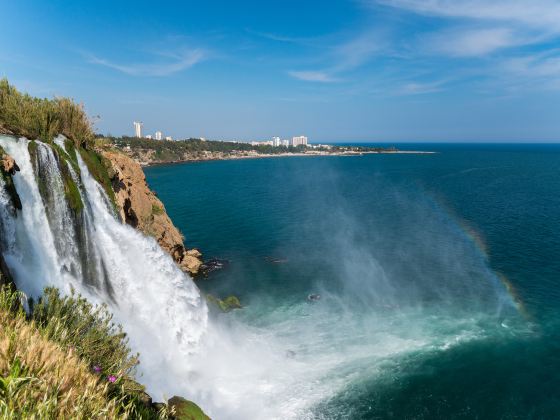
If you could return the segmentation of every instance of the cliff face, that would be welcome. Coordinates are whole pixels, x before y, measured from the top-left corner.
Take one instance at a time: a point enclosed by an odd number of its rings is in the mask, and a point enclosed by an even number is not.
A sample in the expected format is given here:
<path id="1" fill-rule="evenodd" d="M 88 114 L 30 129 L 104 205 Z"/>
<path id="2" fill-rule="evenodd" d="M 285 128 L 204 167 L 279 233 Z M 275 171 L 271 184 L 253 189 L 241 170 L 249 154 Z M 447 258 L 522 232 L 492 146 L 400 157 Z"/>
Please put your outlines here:
<path id="1" fill-rule="evenodd" d="M 183 271 L 193 274 L 197 274 L 202 263 L 200 259 L 201 255 L 197 249 L 186 250 L 183 241 L 183 237 L 179 231 L 173 224 L 166 212 L 163 204 L 148 187 L 143 170 L 140 165 L 130 158 L 120 153 L 105 151 L 101 154 L 110 163 L 109 174 L 115 194 L 115 201 L 122 220 L 128 224 L 155 238 L 161 247 L 171 255 Z"/>

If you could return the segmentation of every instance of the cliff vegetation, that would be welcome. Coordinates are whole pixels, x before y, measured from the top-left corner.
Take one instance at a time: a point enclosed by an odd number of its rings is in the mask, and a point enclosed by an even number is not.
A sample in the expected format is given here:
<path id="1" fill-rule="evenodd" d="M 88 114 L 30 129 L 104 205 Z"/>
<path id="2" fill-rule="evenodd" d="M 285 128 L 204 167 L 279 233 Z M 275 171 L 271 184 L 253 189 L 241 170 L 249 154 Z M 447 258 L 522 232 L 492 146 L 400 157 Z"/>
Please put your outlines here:
<path id="1" fill-rule="evenodd" d="M 121 327 L 114 324 L 111 315 L 104 306 L 94 306 L 78 294 L 62 298 L 55 288 L 45 288 L 44 295 L 37 303 L 27 301 L 28 311 L 24 311 L 25 296 L 10 287 L 5 286 L 0 289 L 0 389 L 0 418 L 18 418 L 159 419 L 181 419 L 204 420 L 209 419 L 197 405 L 180 397 L 174 397 L 166 403 L 154 403 L 141 385 L 134 380 L 135 369 L 138 363 L 138 355 L 131 353 L 126 336 Z"/>
<path id="2" fill-rule="evenodd" d="M 93 143 L 94 139 L 93 124 L 87 116 L 83 107 L 68 98 L 43 99 L 20 93 L 14 86 L 10 85 L 7 79 L 1 79 L 0 84 L 0 132 L 26 137 L 30 139 L 41 139 L 45 141 L 52 141 L 57 135 L 62 134 L 73 141 L 76 146 L 87 147 Z"/>

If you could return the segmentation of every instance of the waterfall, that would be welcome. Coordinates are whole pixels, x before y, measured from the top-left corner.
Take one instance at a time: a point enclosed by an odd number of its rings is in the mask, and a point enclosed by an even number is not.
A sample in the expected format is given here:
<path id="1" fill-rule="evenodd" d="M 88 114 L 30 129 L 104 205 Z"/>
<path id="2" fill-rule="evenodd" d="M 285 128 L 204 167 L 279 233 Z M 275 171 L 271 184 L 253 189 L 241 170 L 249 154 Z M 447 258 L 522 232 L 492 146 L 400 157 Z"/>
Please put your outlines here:
<path id="1" fill-rule="evenodd" d="M 170 256 L 162 250 L 153 238 L 149 238 L 117 220 L 109 200 L 101 186 L 93 178 L 78 153 L 78 172 L 60 156 L 63 152 L 54 153 L 52 145 L 36 141 L 31 147 L 35 152 L 30 153 L 30 140 L 0 135 L 0 144 L 17 162 L 21 170 L 13 179 L 23 207 L 15 216 L 8 211 L 8 198 L 4 189 L 0 187 L 0 222 L 3 253 L 18 288 L 30 296 L 39 296 L 45 286 L 54 285 L 67 294 L 72 288 L 96 303 L 107 302 L 117 321 L 125 326 L 132 348 L 141 353 L 141 373 L 145 375 L 149 390 L 160 398 L 175 391 L 165 375 L 172 360 L 182 359 L 187 364 L 188 356 L 196 352 L 207 326 L 207 307 L 193 281 L 178 268 Z M 67 170 L 78 187 L 83 206 L 79 212 L 71 208 L 65 195 L 63 170 Z M 56 144 L 63 147 L 59 139 Z"/>

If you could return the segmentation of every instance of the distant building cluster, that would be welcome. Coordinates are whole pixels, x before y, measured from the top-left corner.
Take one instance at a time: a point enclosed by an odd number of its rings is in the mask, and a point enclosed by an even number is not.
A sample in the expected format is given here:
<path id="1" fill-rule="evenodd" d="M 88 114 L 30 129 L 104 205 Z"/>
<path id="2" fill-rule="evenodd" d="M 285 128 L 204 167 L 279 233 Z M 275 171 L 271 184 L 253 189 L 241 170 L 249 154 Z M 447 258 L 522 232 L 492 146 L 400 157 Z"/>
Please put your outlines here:
<path id="1" fill-rule="evenodd" d="M 254 146 L 265 145 L 276 147 L 280 147 L 281 146 L 285 147 L 292 146 L 298 146 L 302 145 L 304 146 L 308 146 L 308 137 L 301 135 L 303 136 L 296 136 L 289 139 L 282 139 L 276 136 L 271 138 L 273 140 L 263 141 L 253 141 L 249 143 Z"/>
<path id="2" fill-rule="evenodd" d="M 172 141 L 173 140 L 171 136 L 166 136 L 164 137 L 162 132 L 160 131 L 156 131 L 153 137 L 151 134 L 145 135 L 144 139 L 145 138 L 148 139 L 163 140 L 164 138 L 168 141 Z M 132 124 L 134 125 L 135 133 L 135 137 L 139 138 L 143 138 L 142 131 L 143 123 L 141 122 L 136 122 L 136 121 Z"/>
<path id="3" fill-rule="evenodd" d="M 317 145 L 310 145 L 308 142 L 308 137 L 304 135 L 300 135 L 287 139 L 282 139 L 276 135 L 271 140 L 261 141 L 250 141 L 249 144 L 256 146 L 262 146 L 285 147 L 294 146 L 292 147 L 303 146 L 313 148 L 327 148 L 331 146 Z M 165 140 L 170 141 L 174 139 L 170 136 L 164 136 L 163 131 L 156 131 L 153 135 L 149 134 L 143 135 L 142 130 L 143 126 L 143 122 L 138 122 L 136 121 L 132 124 L 134 125 L 135 137 L 140 138 L 153 139 L 159 141 Z M 233 140 L 232 143 L 244 143 L 247 141 L 239 140 Z M 201 137 L 200 141 L 206 141 L 205 137 Z"/>

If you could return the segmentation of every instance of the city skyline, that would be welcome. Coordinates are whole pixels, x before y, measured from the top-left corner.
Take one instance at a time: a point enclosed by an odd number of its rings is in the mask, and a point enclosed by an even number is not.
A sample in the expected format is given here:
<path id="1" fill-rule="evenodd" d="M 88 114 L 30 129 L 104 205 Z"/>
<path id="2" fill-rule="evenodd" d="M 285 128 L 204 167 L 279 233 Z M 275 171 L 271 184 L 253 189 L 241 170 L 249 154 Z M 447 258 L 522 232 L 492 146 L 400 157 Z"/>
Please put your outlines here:
<path id="1" fill-rule="evenodd" d="M 130 133 L 129 122 L 141 115 L 153 124 L 142 129 L 153 133 L 157 127 L 166 127 L 166 134 L 175 138 L 194 137 L 221 138 L 269 138 L 269 133 L 305 133 L 319 141 L 560 141 L 560 125 L 556 110 L 560 107 L 560 4 L 551 0 L 497 0 L 490 3 L 482 0 L 354 0 L 261 3 L 252 1 L 167 2 L 162 8 L 146 1 L 113 3 L 104 1 L 94 3 L 41 2 L 31 0 L 4 4 L 4 13 L 9 16 L 0 29 L 0 74 L 23 91 L 42 97 L 70 96 L 85 104 L 88 115 L 101 117 L 95 123 L 99 133 L 119 135 Z M 135 26 L 123 25 L 133 19 Z"/>

